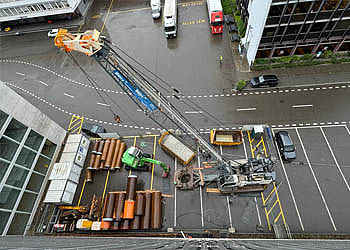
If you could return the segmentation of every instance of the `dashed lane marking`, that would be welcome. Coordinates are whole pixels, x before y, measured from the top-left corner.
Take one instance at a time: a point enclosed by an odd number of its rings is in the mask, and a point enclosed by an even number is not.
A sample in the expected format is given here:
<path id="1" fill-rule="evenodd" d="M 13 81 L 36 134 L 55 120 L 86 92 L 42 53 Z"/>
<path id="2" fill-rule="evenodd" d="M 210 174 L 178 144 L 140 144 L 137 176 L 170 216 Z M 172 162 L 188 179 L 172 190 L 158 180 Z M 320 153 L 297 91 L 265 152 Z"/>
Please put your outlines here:
<path id="1" fill-rule="evenodd" d="M 64 95 L 70 98 L 74 98 L 74 96 L 67 93 L 64 93 Z"/>
<path id="2" fill-rule="evenodd" d="M 323 83 L 317 85 L 334 85 L 332 86 L 314 87 L 314 85 L 310 85 L 288 86 L 280 88 L 278 90 L 266 90 L 268 91 L 263 90 L 259 91 L 255 90 L 245 90 L 244 92 L 227 94 L 212 94 L 202 95 L 196 96 L 198 95 L 193 95 L 181 96 L 181 98 L 213 98 L 222 97 L 245 96 L 250 95 L 271 94 L 288 93 L 293 92 L 310 91 L 319 90 L 317 91 L 326 90 L 337 90 L 341 88 L 350 88 L 349 81 L 345 81 L 343 82 Z M 42 70 L 44 70 L 56 76 L 64 79 L 72 83 L 88 88 L 96 89 L 96 90 L 110 93 L 121 94 L 125 95 L 128 93 L 121 91 L 117 91 L 108 89 L 96 88 L 92 86 L 85 84 L 62 75 L 54 71 L 39 65 L 32 63 L 24 61 L 15 60 L 7 59 L 1 59 L 0 62 L 5 63 L 13 63 L 24 64 L 29 66 L 36 67 Z M 167 98 L 175 98 L 172 96 L 168 95 Z M 16 72 L 22 74 L 24 73 Z"/>
<path id="3" fill-rule="evenodd" d="M 113 123 L 95 119 L 94 118 L 90 118 L 80 114 L 74 114 L 52 103 L 51 103 L 44 99 L 25 89 L 9 82 L 5 82 L 0 80 L 1 83 L 11 86 L 25 93 L 55 109 L 63 113 L 71 115 L 76 115 L 82 117 L 87 120 L 98 123 L 108 124 L 120 127 L 128 127 L 133 129 L 137 129 L 157 131 L 161 131 L 161 128 L 155 128 L 143 127 L 128 125 L 124 125 L 117 123 Z M 313 128 L 320 127 L 315 125 L 319 124 L 321 126 L 327 127 L 340 126 L 345 126 L 336 124 L 350 124 L 350 121 L 326 121 L 328 122 L 311 123 L 306 123 L 310 125 L 307 126 L 303 123 L 295 124 L 297 123 L 288 124 L 284 124 L 284 129 L 295 128 Z M 200 133 L 206 133 L 212 129 L 225 130 L 234 129 L 232 130 L 238 129 L 242 129 L 242 125 L 237 126 L 222 128 L 224 127 L 212 127 L 200 128 Z M 278 126 L 278 124 L 272 124 L 270 125 L 273 129 Z"/>
<path id="4" fill-rule="evenodd" d="M 25 76 L 25 74 L 20 72 L 15 72 L 16 74 L 21 76 Z"/>

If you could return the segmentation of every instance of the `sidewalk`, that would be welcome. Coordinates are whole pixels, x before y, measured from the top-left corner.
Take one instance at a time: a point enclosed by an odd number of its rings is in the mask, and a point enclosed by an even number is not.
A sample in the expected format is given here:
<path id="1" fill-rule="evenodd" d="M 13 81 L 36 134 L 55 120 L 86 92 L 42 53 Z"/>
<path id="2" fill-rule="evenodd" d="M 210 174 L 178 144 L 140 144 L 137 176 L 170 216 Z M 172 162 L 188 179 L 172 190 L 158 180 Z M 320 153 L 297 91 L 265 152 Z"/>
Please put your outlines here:
<path id="1" fill-rule="evenodd" d="M 350 63 L 336 64 L 329 64 L 309 66 L 303 66 L 291 68 L 283 68 L 261 71 L 251 71 L 248 64 L 247 60 L 241 56 L 238 50 L 239 42 L 231 42 L 230 40 L 232 54 L 233 58 L 233 62 L 235 66 L 236 74 L 238 76 L 238 80 L 248 80 L 253 77 L 260 75 L 273 74 L 278 76 L 280 80 L 280 86 L 291 86 L 313 84 L 323 84 L 337 82 L 350 82 Z"/>

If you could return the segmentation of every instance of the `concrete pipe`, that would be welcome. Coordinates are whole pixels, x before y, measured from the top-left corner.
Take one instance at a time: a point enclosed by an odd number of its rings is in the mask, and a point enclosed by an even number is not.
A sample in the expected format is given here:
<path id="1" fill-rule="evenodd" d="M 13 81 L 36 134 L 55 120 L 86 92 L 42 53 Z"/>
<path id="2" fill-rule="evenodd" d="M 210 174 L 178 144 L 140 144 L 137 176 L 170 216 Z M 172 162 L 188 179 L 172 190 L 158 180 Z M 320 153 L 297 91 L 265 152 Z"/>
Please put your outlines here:
<path id="1" fill-rule="evenodd" d="M 120 149 L 118 155 L 117 159 L 116 168 L 119 169 L 121 168 L 121 164 L 122 156 L 124 152 L 126 149 L 126 145 L 125 143 L 121 143 Z"/>
<path id="2" fill-rule="evenodd" d="M 111 139 L 111 141 L 107 155 L 107 156 L 106 160 L 105 165 L 104 167 L 108 169 L 111 168 L 112 162 L 113 157 L 116 144 L 116 140 L 115 139 Z"/>
<path id="3" fill-rule="evenodd" d="M 92 152 L 94 154 L 96 154 L 98 152 L 99 142 L 100 141 L 97 141 L 93 143 Z"/>
<path id="4" fill-rule="evenodd" d="M 109 198 L 107 205 L 106 213 L 103 219 L 105 221 L 113 221 L 113 213 L 115 202 L 115 197 L 116 197 L 115 193 L 110 193 Z"/>
<path id="5" fill-rule="evenodd" d="M 160 229 L 161 227 L 162 212 L 161 201 L 161 194 L 158 190 L 158 192 L 153 192 L 152 195 L 152 200 L 151 219 L 151 228 L 154 229 Z"/>
<path id="6" fill-rule="evenodd" d="M 108 152 L 110 145 L 110 141 L 111 143 L 110 139 L 107 139 L 105 142 L 102 154 L 101 161 L 106 161 Z"/>
<path id="7" fill-rule="evenodd" d="M 128 220 L 123 220 L 121 224 L 121 228 L 119 229 L 125 230 L 129 230 L 130 225 L 130 221 Z"/>
<path id="8" fill-rule="evenodd" d="M 117 158 L 119 153 L 121 142 L 122 141 L 118 140 L 117 139 L 116 144 L 112 160 L 111 170 L 115 170 L 117 161 Z"/>
<path id="9" fill-rule="evenodd" d="M 90 157 L 89 166 L 88 164 L 88 169 L 94 169 L 94 163 L 96 158 L 96 154 L 92 153 Z"/>
<path id="10" fill-rule="evenodd" d="M 135 217 L 132 221 L 131 219 L 130 228 L 131 229 L 135 230 L 140 229 L 140 225 L 141 217 L 139 216 L 135 216 Z"/>
<path id="11" fill-rule="evenodd" d="M 142 219 L 141 228 L 142 229 L 149 229 L 150 227 L 150 223 L 151 209 L 152 197 L 150 192 L 146 192 L 145 195 L 145 206 L 144 215 Z"/>
<path id="12" fill-rule="evenodd" d="M 104 146 L 104 140 L 101 140 L 99 143 L 97 152 L 96 153 L 96 154 L 101 155 L 102 155 L 103 150 Z"/>
<path id="13" fill-rule="evenodd" d="M 118 196 L 117 205 L 115 215 L 116 213 L 115 221 L 121 221 L 123 211 L 124 207 L 125 197 L 125 193 L 120 193 Z"/>
<path id="14" fill-rule="evenodd" d="M 136 196 L 136 206 L 135 215 L 138 216 L 142 216 L 144 214 L 145 202 L 144 195 L 140 193 L 137 193 Z"/>
<path id="15" fill-rule="evenodd" d="M 86 182 L 92 182 L 93 180 L 93 174 L 91 170 L 89 169 L 87 169 L 86 172 Z"/>

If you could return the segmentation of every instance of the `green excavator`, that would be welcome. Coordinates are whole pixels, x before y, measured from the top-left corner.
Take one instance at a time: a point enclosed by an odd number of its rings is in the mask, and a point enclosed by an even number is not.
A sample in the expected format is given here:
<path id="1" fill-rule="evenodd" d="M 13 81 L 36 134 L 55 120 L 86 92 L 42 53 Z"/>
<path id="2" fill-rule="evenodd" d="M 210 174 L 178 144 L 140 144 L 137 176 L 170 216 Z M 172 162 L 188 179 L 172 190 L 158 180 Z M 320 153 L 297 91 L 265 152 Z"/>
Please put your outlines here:
<path id="1" fill-rule="evenodd" d="M 129 170 L 148 171 L 151 166 L 151 164 L 159 165 L 163 170 L 162 177 L 165 178 L 168 176 L 170 169 L 166 164 L 160 161 L 153 159 L 151 155 L 150 154 L 146 154 L 144 153 L 137 147 L 132 146 L 127 149 L 124 153 L 122 157 L 122 162 L 125 168 L 125 169 Z"/>

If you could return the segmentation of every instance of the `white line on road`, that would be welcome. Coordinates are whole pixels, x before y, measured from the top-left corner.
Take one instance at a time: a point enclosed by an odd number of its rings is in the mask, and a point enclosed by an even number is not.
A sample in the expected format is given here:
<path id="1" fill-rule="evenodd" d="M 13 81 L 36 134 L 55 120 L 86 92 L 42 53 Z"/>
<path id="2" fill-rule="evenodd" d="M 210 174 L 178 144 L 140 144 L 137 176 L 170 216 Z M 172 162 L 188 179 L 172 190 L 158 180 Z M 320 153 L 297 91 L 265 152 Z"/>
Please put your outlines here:
<path id="1" fill-rule="evenodd" d="M 326 201 L 322 191 L 316 177 L 310 162 L 307 154 L 302 140 L 299 133 L 298 129 L 296 129 L 296 132 L 302 147 L 304 153 L 309 167 L 315 181 L 320 194 L 327 211 L 329 217 L 331 221 L 331 223 L 335 231 L 337 231 L 337 229 L 332 216 L 329 209 Z"/>
<path id="2" fill-rule="evenodd" d="M 176 227 L 176 223 L 177 219 L 176 214 L 176 190 L 177 189 L 175 185 L 174 186 L 174 228 Z M 175 156 L 174 160 L 175 159 L 174 166 L 174 170 L 176 173 L 177 167 L 177 159 Z"/>
<path id="3" fill-rule="evenodd" d="M 322 127 L 320 127 L 320 129 L 328 146 L 329 149 L 335 162 L 338 169 L 349 192 L 350 192 L 350 188 L 348 183 L 340 167 L 336 158 L 332 149 L 326 136 Z"/>
<path id="4" fill-rule="evenodd" d="M 24 73 L 16 72 L 16 74 L 21 76 L 25 76 L 25 74 Z"/>
<path id="5" fill-rule="evenodd" d="M 228 210 L 229 219 L 230 223 L 230 227 L 233 228 L 232 219 L 230 207 L 229 200 L 228 196 L 226 196 L 226 198 Z"/>
<path id="6" fill-rule="evenodd" d="M 44 82 L 40 80 L 39 81 L 40 83 L 46 86 L 47 86 L 49 85 Z"/>
<path id="7" fill-rule="evenodd" d="M 64 93 L 65 96 L 72 98 L 73 98 L 75 97 L 67 93 Z"/>
<path id="8" fill-rule="evenodd" d="M 203 111 L 185 111 L 185 114 L 199 114 L 203 113 Z"/>
<path id="9" fill-rule="evenodd" d="M 287 184 L 291 195 L 298 218 L 300 225 L 302 229 L 302 231 L 304 231 L 304 227 L 299 211 L 294 195 L 293 191 L 290 184 L 288 175 L 287 174 L 285 167 L 280 154 L 278 153 L 279 160 L 280 160 L 283 171 L 286 178 Z M 274 141 L 276 148 L 278 148 L 278 145 Z M 274 135 L 274 130 L 273 133 Z"/>
<path id="10" fill-rule="evenodd" d="M 236 109 L 236 111 L 253 111 L 257 109 L 255 108 L 243 108 L 239 109 Z"/>
<path id="11" fill-rule="evenodd" d="M 300 108 L 309 107 L 313 107 L 313 104 L 307 104 L 303 105 L 294 105 L 291 107 L 296 108 Z"/>
<path id="12" fill-rule="evenodd" d="M 200 196 L 200 202 L 201 218 L 201 224 L 203 228 L 204 226 L 204 219 L 203 204 L 202 191 L 202 187 L 200 184 L 200 190 L 199 188 Z M 199 153 L 200 155 L 199 148 L 198 146 L 197 150 L 198 160 L 198 168 L 200 168 L 200 158 Z"/>
<path id="13" fill-rule="evenodd" d="M 109 107 L 110 105 L 103 103 L 97 102 L 98 105 Z"/>

